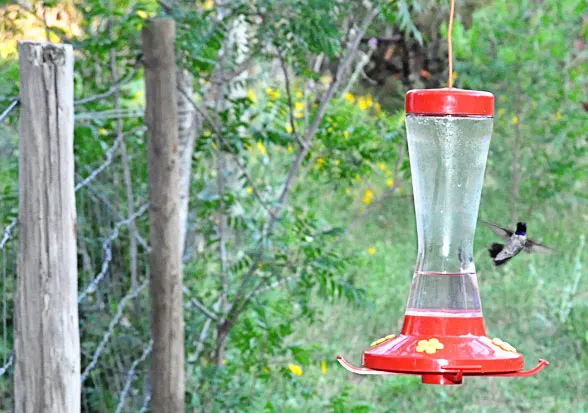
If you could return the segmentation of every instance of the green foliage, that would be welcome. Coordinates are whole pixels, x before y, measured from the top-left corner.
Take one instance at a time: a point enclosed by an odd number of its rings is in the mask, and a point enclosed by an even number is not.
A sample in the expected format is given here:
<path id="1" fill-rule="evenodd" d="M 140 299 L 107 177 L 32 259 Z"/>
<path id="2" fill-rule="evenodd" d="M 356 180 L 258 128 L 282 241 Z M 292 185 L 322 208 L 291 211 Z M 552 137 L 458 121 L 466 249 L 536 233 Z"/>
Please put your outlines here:
<path id="1" fill-rule="evenodd" d="M 585 1 L 568 0 L 559 2 L 496 1 L 489 7 L 478 10 L 475 15 L 475 24 L 466 32 L 458 24 L 454 33 L 457 60 L 458 84 L 464 87 L 492 91 L 497 96 L 495 129 L 490 167 L 495 170 L 494 178 L 501 182 L 510 182 L 509 161 L 512 161 L 515 129 L 519 128 L 521 151 L 520 167 L 522 171 L 521 201 L 531 209 L 533 204 L 544 203 L 560 206 L 568 204 L 570 198 L 579 201 L 585 192 L 587 148 L 586 141 L 585 111 L 582 106 L 583 92 L 586 86 L 585 51 L 576 49 L 579 41 L 586 36 L 582 33 L 581 16 L 588 10 Z M 493 163 L 494 158 L 501 159 L 502 164 Z"/>
<path id="2" fill-rule="evenodd" d="M 185 269 L 186 398 L 188 411 L 363 412 L 426 410 L 461 411 L 516 410 L 583 411 L 586 402 L 573 399 L 585 391 L 587 312 L 581 278 L 585 253 L 577 236 L 585 211 L 586 152 L 584 52 L 576 50 L 574 41 L 588 35 L 580 20 L 587 6 L 579 0 L 533 2 L 496 0 L 480 6 L 469 29 L 457 22 L 453 32 L 458 86 L 493 91 L 497 98 L 495 126 L 480 217 L 505 223 L 509 204 L 515 130 L 520 134 L 522 179 L 517 209 L 528 217 L 534 231 L 544 230 L 546 243 L 566 251 L 563 258 L 522 257 L 504 270 L 491 269 L 484 247 L 492 238 L 479 229 L 476 258 L 489 330 L 520 344 L 530 359 L 546 357 L 555 371 L 534 379 L 488 383 L 487 379 L 471 379 L 472 391 L 421 386 L 418 377 L 354 380 L 334 361 L 337 354 L 359 355 L 373 339 L 399 330 L 412 273 L 416 245 L 402 109 L 387 114 L 372 97 L 341 93 L 343 84 L 327 107 L 297 174 L 286 205 L 279 205 L 285 183 L 301 149 L 298 140 L 306 136 L 353 33 L 360 25 L 368 3 L 381 6 L 380 21 L 400 27 L 405 34 L 424 42 L 410 16 L 424 5 L 418 1 L 242 0 L 215 4 L 209 1 L 177 2 L 83 0 L 75 5 L 79 32 L 54 28 L 76 47 L 75 96 L 77 100 L 108 91 L 112 86 L 112 65 L 127 83 L 120 89 L 120 108 L 124 141 L 129 159 L 135 210 L 147 201 L 146 140 L 141 113 L 144 103 L 139 34 L 147 18 L 170 14 L 177 22 L 176 54 L 179 66 L 194 75 L 194 100 L 219 125 L 204 121 L 194 149 Z M 113 153 L 113 162 L 89 187 L 77 192 L 81 289 L 99 273 L 105 257 L 104 240 L 129 212 L 120 146 Z M 141 354 L 149 336 L 149 304 L 143 295 L 129 306 L 83 390 L 84 412 L 115 411 L 127 369 Z M 84 368 L 90 359 L 129 288 L 131 232 L 124 228 L 113 244 L 111 266 L 102 288 L 80 307 Z M 112 96 L 76 106 L 76 113 L 89 115 L 75 125 L 76 182 L 80 181 L 104 162 L 117 137 Z M 7 224 L 17 215 L 17 117 L 12 115 L 0 131 L 2 222 Z M 18 69 L 14 60 L 0 61 L 0 105 L 17 94 Z M 140 363 L 126 405 L 130 411 L 140 411 L 149 365 Z M 196 299 L 218 318 L 229 316 L 232 303 L 239 304 L 222 345 L 222 331 L 193 304 Z M 139 245 L 137 262 L 140 278 L 148 275 L 147 251 Z M 134 223 L 140 237 L 149 233 L 145 215 Z M 9 383 L 0 379 L 0 409 L 8 398 Z M 244 62 L 255 68 L 250 73 L 234 73 Z M 280 57 L 289 70 L 288 86 L 281 70 Z M 8 249 L 7 263 L 14 264 L 14 249 Z M 322 55 L 321 70 L 314 71 L 317 55 Z M 0 30 L 17 30 L 6 20 Z M 275 220 L 268 211 L 283 207 Z M 14 292 L 13 280 L 2 285 Z M 226 262 L 220 260 L 223 248 L 228 252 Z M 226 219 L 221 240 L 221 219 Z M 226 185 L 219 191 L 219 177 Z"/>

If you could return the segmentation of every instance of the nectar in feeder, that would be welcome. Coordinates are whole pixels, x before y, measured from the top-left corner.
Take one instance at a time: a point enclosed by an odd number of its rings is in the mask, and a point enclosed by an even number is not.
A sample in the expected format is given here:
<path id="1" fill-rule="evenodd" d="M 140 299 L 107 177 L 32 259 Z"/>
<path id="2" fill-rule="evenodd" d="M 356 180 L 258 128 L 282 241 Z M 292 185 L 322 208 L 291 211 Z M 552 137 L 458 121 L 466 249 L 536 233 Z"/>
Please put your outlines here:
<path id="1" fill-rule="evenodd" d="M 355 373 L 376 375 L 405 374 L 421 375 L 425 384 L 461 384 L 463 376 L 481 376 L 522 377 L 535 374 L 549 364 L 543 360 L 534 369 L 524 372 L 524 358 L 512 345 L 497 338 L 488 337 L 485 327 L 473 255 L 473 244 L 484 174 L 493 126 L 494 97 L 491 93 L 450 88 L 445 89 L 411 90 L 406 94 L 406 124 L 418 236 L 418 251 L 415 270 L 404 318 L 401 334 L 378 340 L 363 353 L 363 367 L 354 367 L 339 356 L 339 362 L 347 369 Z"/>

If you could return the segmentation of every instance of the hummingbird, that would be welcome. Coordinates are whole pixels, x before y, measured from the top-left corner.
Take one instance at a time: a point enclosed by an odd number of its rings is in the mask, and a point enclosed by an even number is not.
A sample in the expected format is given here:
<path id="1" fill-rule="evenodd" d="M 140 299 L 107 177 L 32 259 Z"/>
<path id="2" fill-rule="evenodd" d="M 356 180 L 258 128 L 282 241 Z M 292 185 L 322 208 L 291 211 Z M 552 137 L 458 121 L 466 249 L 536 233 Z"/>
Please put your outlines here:
<path id="1" fill-rule="evenodd" d="M 481 221 L 489 226 L 493 232 L 507 241 L 506 244 L 492 243 L 488 249 L 490 256 L 497 267 L 504 264 L 522 251 L 529 253 L 553 253 L 558 251 L 527 238 L 527 226 L 525 222 L 517 222 L 516 229 L 514 232 L 508 229 L 486 221 Z"/>

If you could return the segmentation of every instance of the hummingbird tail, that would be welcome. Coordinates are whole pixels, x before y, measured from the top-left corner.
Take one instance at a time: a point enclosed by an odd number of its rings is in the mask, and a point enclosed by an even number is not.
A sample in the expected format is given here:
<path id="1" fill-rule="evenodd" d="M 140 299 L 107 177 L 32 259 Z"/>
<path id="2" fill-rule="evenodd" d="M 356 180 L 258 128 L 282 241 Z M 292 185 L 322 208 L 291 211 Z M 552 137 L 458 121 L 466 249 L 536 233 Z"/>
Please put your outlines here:
<path id="1" fill-rule="evenodd" d="M 488 250 L 493 261 L 496 266 L 499 266 L 505 263 L 513 257 L 509 257 L 505 259 L 500 260 L 496 260 L 496 258 L 501 251 L 503 250 L 504 246 L 503 244 L 496 243 L 492 243 L 488 249 Z"/>
<path id="2" fill-rule="evenodd" d="M 496 258 L 497 255 L 503 250 L 504 246 L 503 244 L 496 243 L 492 243 L 488 249 L 488 250 L 492 259 Z"/>

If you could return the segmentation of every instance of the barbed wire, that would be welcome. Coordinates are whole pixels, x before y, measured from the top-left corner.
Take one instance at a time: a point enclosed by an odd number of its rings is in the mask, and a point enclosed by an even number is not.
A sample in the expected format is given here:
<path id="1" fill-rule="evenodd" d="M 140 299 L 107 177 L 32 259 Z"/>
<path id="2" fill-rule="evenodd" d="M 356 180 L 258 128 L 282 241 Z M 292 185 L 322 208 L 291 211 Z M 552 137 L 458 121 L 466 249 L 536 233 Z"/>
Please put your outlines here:
<path id="1" fill-rule="evenodd" d="M 84 186 L 95 196 L 109 208 L 116 216 L 120 220 L 124 220 L 125 218 L 117 208 L 106 198 L 100 194 L 97 190 L 92 187 L 94 186 L 87 184 L 89 185 Z M 137 231 L 133 231 L 133 235 L 140 245 L 144 248 L 146 252 L 151 252 L 151 248 L 148 243 L 146 239 L 141 236 Z"/>
<path id="2" fill-rule="evenodd" d="M 126 381 L 120 396 L 119 402 L 115 411 L 115 413 L 120 413 L 124 407 L 125 401 L 126 396 L 129 391 L 131 387 L 132 381 L 135 376 L 135 371 L 136 367 L 146 359 L 151 352 L 153 344 L 153 340 L 150 341 L 141 356 L 133 362 L 127 374 Z"/>
<path id="3" fill-rule="evenodd" d="M 121 299 L 117 306 L 117 312 L 109 324 L 109 327 L 95 351 L 91 361 L 84 370 L 81 376 L 81 382 L 82 386 L 93 368 L 97 365 L 98 360 L 114 331 L 115 327 L 120 323 L 122 317 L 126 306 L 129 301 L 137 297 L 142 290 L 149 284 L 149 277 L 147 277 L 141 285 Z"/>
<path id="4" fill-rule="evenodd" d="M 13 99 L 7 108 L 7 109 L 0 114 L 0 125 L 4 120 L 20 103 L 20 99 L 18 97 Z"/>
<path id="5" fill-rule="evenodd" d="M 74 187 L 76 193 L 80 189 L 87 185 L 96 178 L 96 176 L 109 166 L 110 166 L 114 158 L 114 153 L 119 147 L 123 137 L 121 134 L 115 140 L 111 147 L 105 152 L 107 160 L 99 166 L 91 173 Z"/>
<path id="6" fill-rule="evenodd" d="M 8 370 L 12 365 L 14 360 L 14 353 L 12 353 L 9 358 L 5 365 L 1 368 L 0 369 L 0 377 L 2 377 Z"/>
<path id="7" fill-rule="evenodd" d="M 118 238 L 120 228 L 124 226 L 128 226 L 130 223 L 135 221 L 137 217 L 141 216 L 148 209 L 149 203 L 146 203 L 136 212 L 128 218 L 117 223 L 116 224 L 114 230 L 108 238 L 107 237 L 101 246 L 105 253 L 105 256 L 100 273 L 98 273 L 94 279 L 78 297 L 78 303 L 81 303 L 85 299 L 87 295 L 93 293 L 99 283 L 105 276 L 109 268 L 110 262 L 112 259 L 112 244 L 114 240 Z"/>
<path id="8" fill-rule="evenodd" d="M 78 121 L 89 120 L 104 120 L 113 119 L 132 118 L 136 118 L 143 117 L 145 112 L 144 108 L 122 108 L 120 109 L 113 109 L 101 111 L 93 112 L 86 112 L 78 113 L 74 114 L 74 120 Z"/>
<path id="9" fill-rule="evenodd" d="M 149 404 L 151 400 L 151 394 L 148 392 L 146 392 L 144 400 L 143 405 L 139 413 L 145 413 L 147 412 L 149 408 Z"/>
<path id="10" fill-rule="evenodd" d="M 135 118 L 140 118 L 144 116 L 145 112 L 145 108 L 142 107 L 138 108 L 128 108 L 110 109 L 102 111 L 90 112 L 83 112 L 74 114 L 74 120 L 77 121 L 102 120 L 114 119 Z M 178 115 L 193 113 L 190 111 L 178 111 Z"/>
<path id="11" fill-rule="evenodd" d="M 80 189 L 86 186 L 91 182 L 105 169 L 113 163 L 114 157 L 115 152 L 121 144 L 123 139 L 128 136 L 133 134 L 138 131 L 146 129 L 142 124 L 141 126 L 132 129 L 118 136 L 115 140 L 111 146 L 105 153 L 106 157 L 106 161 L 99 166 L 95 169 L 85 178 L 74 187 L 76 192 Z"/>
<path id="12" fill-rule="evenodd" d="M 3 234 L 3 236 L 0 242 L 0 250 L 2 250 L 3 249 L 10 238 L 12 230 L 15 228 L 18 222 L 18 218 L 14 218 L 12 222 L 7 226 Z"/>

